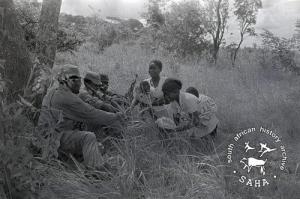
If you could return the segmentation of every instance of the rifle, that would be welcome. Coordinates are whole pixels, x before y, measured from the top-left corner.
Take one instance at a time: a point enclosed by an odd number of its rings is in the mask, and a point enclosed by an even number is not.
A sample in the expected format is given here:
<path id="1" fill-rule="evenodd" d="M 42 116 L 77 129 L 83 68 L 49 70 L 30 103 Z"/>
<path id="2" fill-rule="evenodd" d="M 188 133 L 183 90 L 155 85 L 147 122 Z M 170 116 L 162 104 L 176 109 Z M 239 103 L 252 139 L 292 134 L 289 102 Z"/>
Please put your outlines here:
<path id="1" fill-rule="evenodd" d="M 97 92 L 98 91 L 94 89 L 91 85 L 87 84 L 85 84 L 86 88 L 92 92 L 92 95 L 96 97 L 100 100 L 104 102 L 106 101 L 103 100 L 104 96 L 103 93 L 101 96 L 101 93 Z M 119 112 L 119 111 L 115 106 L 111 106 L 108 108 L 113 108 L 111 109 L 115 112 Z"/>

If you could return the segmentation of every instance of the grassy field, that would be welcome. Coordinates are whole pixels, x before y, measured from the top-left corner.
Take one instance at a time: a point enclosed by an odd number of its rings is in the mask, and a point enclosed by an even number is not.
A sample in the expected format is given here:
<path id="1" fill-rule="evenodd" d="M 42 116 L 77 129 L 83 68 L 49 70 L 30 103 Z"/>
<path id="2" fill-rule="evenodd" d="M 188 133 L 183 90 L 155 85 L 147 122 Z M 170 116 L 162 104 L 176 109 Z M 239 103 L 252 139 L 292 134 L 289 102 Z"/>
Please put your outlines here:
<path id="1" fill-rule="evenodd" d="M 59 169 L 49 179 L 53 179 L 52 190 L 42 194 L 49 195 L 53 194 L 53 198 L 58 198 L 58 194 L 64 198 L 75 198 L 71 195 L 76 193 L 79 198 L 171 198 L 210 198 L 214 199 L 229 198 L 288 198 L 295 199 L 300 198 L 300 179 L 298 168 L 300 161 L 300 134 L 299 136 L 300 126 L 299 120 L 300 116 L 300 78 L 292 74 L 272 70 L 270 66 L 261 66 L 259 62 L 261 55 L 256 51 L 242 51 L 236 67 L 232 68 L 225 52 L 220 52 L 220 58 L 216 66 L 212 66 L 201 57 L 194 57 L 183 60 L 179 60 L 172 56 L 160 51 L 153 53 L 136 45 L 115 44 L 105 50 L 103 54 L 96 54 L 92 44 L 84 44 L 74 55 L 65 53 L 57 55 L 56 64 L 71 63 L 80 66 L 82 71 L 91 70 L 108 74 L 111 79 L 111 89 L 122 94 L 126 92 L 135 75 L 138 74 L 138 81 L 148 77 L 148 63 L 153 59 L 160 59 L 163 63 L 163 76 L 176 77 L 182 80 L 184 89 L 190 86 L 196 86 L 200 92 L 214 98 L 218 106 L 218 111 L 217 115 L 220 120 L 219 133 L 215 145 L 217 153 L 207 156 L 197 153 L 183 140 L 173 140 L 166 146 L 162 145 L 158 135 L 159 133 L 153 124 L 135 125 L 131 124 L 124 130 L 125 138 L 123 142 L 118 144 L 119 153 L 110 154 L 106 157 L 107 161 L 116 166 L 117 172 L 107 180 L 97 180 L 93 177 L 89 178 L 84 175 L 80 169 L 72 172 Z M 225 177 L 227 169 L 225 165 L 226 147 L 234 135 L 242 129 L 263 126 L 277 131 L 288 149 L 288 164 L 284 175 L 277 181 L 274 188 L 258 190 L 254 188 L 246 188 L 230 181 Z M 70 189 L 61 190 L 65 186 Z M 97 175 L 96 171 L 92 176 Z"/>

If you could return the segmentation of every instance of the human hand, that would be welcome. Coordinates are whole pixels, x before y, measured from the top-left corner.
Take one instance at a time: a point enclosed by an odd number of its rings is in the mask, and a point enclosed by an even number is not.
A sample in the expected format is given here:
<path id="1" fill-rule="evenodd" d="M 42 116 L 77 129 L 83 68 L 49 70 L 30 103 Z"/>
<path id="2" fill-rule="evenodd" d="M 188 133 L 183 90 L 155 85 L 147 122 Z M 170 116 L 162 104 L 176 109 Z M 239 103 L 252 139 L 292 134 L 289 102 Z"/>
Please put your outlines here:
<path id="1" fill-rule="evenodd" d="M 124 122 L 125 120 L 125 114 L 121 112 L 116 112 L 118 113 L 115 113 L 116 120 L 121 121 L 119 122 Z"/>
<path id="2" fill-rule="evenodd" d="M 104 145 L 100 142 L 98 142 L 98 148 L 102 155 L 103 153 L 105 150 L 105 149 Z"/>

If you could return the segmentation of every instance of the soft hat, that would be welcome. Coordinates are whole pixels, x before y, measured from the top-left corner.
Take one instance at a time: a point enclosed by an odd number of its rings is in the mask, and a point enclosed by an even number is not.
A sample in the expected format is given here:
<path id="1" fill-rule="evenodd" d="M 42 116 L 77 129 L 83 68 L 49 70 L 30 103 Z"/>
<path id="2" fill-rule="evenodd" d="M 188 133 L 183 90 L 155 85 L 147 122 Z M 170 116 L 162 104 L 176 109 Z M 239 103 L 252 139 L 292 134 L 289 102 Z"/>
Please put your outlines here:
<path id="1" fill-rule="evenodd" d="M 85 76 L 84 78 L 85 80 L 89 80 L 93 83 L 97 85 L 101 85 L 101 80 L 99 74 L 96 73 L 91 71 L 88 71 Z"/>
<path id="2" fill-rule="evenodd" d="M 66 77 L 75 76 L 81 77 L 80 76 L 80 74 L 78 66 L 76 66 L 71 64 L 68 64 L 64 65 L 61 69 L 61 70 L 60 74 Z"/>
<path id="3" fill-rule="evenodd" d="M 58 81 L 61 83 L 62 83 L 68 79 L 68 78 L 72 76 L 76 76 L 80 77 L 80 74 L 78 66 L 77 66 L 70 64 L 66 64 L 62 66 L 57 76 Z"/>

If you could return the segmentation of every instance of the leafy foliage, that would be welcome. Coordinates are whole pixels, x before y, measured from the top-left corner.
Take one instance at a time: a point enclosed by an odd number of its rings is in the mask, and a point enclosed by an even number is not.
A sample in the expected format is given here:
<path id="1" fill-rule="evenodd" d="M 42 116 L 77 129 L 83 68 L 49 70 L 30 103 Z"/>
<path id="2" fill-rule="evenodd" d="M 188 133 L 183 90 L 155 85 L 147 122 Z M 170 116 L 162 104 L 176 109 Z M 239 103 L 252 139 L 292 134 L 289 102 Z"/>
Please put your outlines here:
<path id="1" fill-rule="evenodd" d="M 184 57 L 188 55 L 201 54 L 203 51 L 210 44 L 206 37 L 207 31 L 205 27 L 204 16 L 205 14 L 203 6 L 198 1 L 194 0 L 177 2 L 153 0 L 154 1 L 150 1 L 148 8 L 148 13 L 144 14 L 147 20 L 148 28 L 145 30 L 148 34 L 148 39 L 150 38 L 150 42 L 152 45 L 148 46 L 154 51 L 158 50 L 161 47 L 168 52 L 180 57 Z M 145 37 L 146 33 L 141 36 Z M 147 39 L 143 39 L 144 41 Z"/>
<path id="2" fill-rule="evenodd" d="M 150 0 L 148 6 L 148 12 L 144 14 L 146 19 L 147 19 L 147 24 L 155 28 L 158 28 L 164 25 L 165 23 L 165 17 L 163 13 L 161 8 L 165 5 L 165 2 L 162 0 Z"/>
<path id="3" fill-rule="evenodd" d="M 262 7 L 262 3 L 261 0 L 235 0 L 234 4 L 235 8 L 234 14 L 235 14 L 239 23 L 240 33 L 240 41 L 235 50 L 234 55 L 232 58 L 233 66 L 237 56 L 237 54 L 244 40 L 245 35 L 247 34 L 251 36 L 255 36 L 255 30 L 253 26 L 256 24 L 256 17 L 258 10 L 258 9 Z"/>
<path id="4" fill-rule="evenodd" d="M 256 24 L 256 17 L 258 10 L 258 9 L 262 7 L 262 3 L 261 0 L 235 0 L 234 4 L 235 8 L 234 14 L 235 14 L 239 23 L 240 27 L 240 32 L 244 34 L 247 33 L 250 35 L 254 35 L 255 31 L 254 32 L 254 27 L 250 27 Z"/>
<path id="5" fill-rule="evenodd" d="M 40 14 L 41 10 L 41 3 L 32 1 L 20 0 L 16 0 L 16 12 L 20 23 L 24 31 L 28 49 L 32 52 L 36 52 L 37 43 L 37 39 L 39 19 Z M 71 52 L 75 50 L 84 40 L 82 36 L 83 35 L 78 29 L 73 27 L 80 27 L 84 29 L 82 20 L 80 21 L 83 17 L 74 16 L 76 23 L 71 24 L 66 20 L 60 20 L 59 30 L 57 37 L 57 50 L 62 52 L 63 51 L 67 51 Z M 64 14 L 61 18 L 65 16 Z"/>
<path id="6" fill-rule="evenodd" d="M 213 61 L 217 61 L 218 57 L 218 53 L 221 45 L 224 41 L 224 34 L 227 27 L 227 25 L 229 17 L 229 1 L 227 0 L 207 0 L 206 2 L 207 4 L 205 14 L 205 27 L 210 35 L 212 39 L 211 53 L 212 55 Z"/>
<path id="7" fill-rule="evenodd" d="M 30 151 L 30 144 L 33 137 L 32 134 L 34 126 L 26 118 L 25 109 L 16 103 L 7 105 L 3 104 L 0 105 L 0 144 L 0 153 L 1 157 L 0 164 L 0 187 L 3 186 L 8 198 L 22 198 L 27 199 L 31 198 L 32 194 L 36 192 L 45 181 L 41 174 L 36 170 L 34 157 Z"/>
<path id="8" fill-rule="evenodd" d="M 99 53 L 103 52 L 105 48 L 109 47 L 110 46 L 115 43 L 118 43 L 122 41 L 127 41 L 134 40 L 139 37 L 139 31 L 143 28 L 143 24 L 137 20 L 135 19 L 131 19 L 125 20 L 114 17 L 107 17 L 107 20 L 104 20 L 96 16 L 94 16 L 92 22 L 89 26 L 90 32 L 90 38 L 89 40 L 96 44 Z"/>
<path id="9" fill-rule="evenodd" d="M 24 0 L 18 0 L 16 1 L 15 2 L 16 12 L 19 22 L 21 25 L 24 31 L 25 37 L 26 43 L 27 41 L 27 46 L 30 51 L 34 51 L 36 47 L 36 37 L 38 29 L 39 15 L 40 15 L 41 7 L 41 3 L 28 1 Z"/>
<path id="10" fill-rule="evenodd" d="M 93 25 L 91 29 L 92 31 L 91 41 L 96 44 L 97 44 L 98 48 L 98 52 L 103 52 L 105 48 L 112 45 L 117 37 L 117 34 L 115 29 L 114 29 L 112 24 L 107 23 L 103 21 L 97 21 L 97 23 Z"/>
<path id="11" fill-rule="evenodd" d="M 300 52 L 300 20 L 297 20 L 295 24 L 295 30 L 296 32 L 293 36 L 292 41 L 293 39 L 294 48 L 299 50 Z"/>
<path id="12" fill-rule="evenodd" d="M 80 46 L 83 42 L 84 40 L 82 36 L 74 30 L 74 26 L 70 28 L 62 27 L 60 27 L 57 34 L 57 51 L 62 52 L 72 52 L 76 50 L 78 46 Z"/>
<path id="13" fill-rule="evenodd" d="M 194 198 L 200 195 L 204 198 L 224 198 L 225 192 L 230 197 L 244 197 L 235 195 L 231 196 L 231 192 L 225 189 L 222 167 L 217 156 L 210 157 L 194 155 L 189 158 L 189 150 L 193 150 L 188 142 L 174 138 L 167 140 L 160 139 L 158 129 L 144 122 L 131 121 L 124 133 L 124 139 L 115 144 L 118 150 L 117 155 L 109 154 L 108 161 L 115 162 L 117 173 L 109 180 L 94 179 L 100 172 L 77 170 L 68 171 L 63 165 L 59 165 L 59 169 L 52 165 L 49 166 L 52 174 L 57 176 L 53 184 L 60 189 L 60 193 L 46 196 L 54 198 L 65 196 L 64 198 L 74 198 L 75 193 L 77 197 L 86 198 Z M 183 56 L 195 53 L 200 54 L 211 42 L 206 38 L 210 33 L 220 46 L 224 41 L 222 32 L 226 26 L 226 20 L 217 17 L 218 10 L 200 6 L 196 1 L 188 1 L 175 4 L 165 13 L 157 9 L 152 15 L 149 29 L 144 27 L 136 20 L 127 20 L 113 19 L 119 22 L 115 24 L 96 18 L 66 15 L 61 16 L 60 27 L 58 42 L 60 54 L 66 60 L 88 66 L 100 63 L 106 67 L 97 69 L 104 71 L 118 66 L 118 70 L 113 71 L 112 76 L 115 76 L 117 87 L 128 75 L 130 70 L 146 75 L 146 71 L 140 71 L 140 67 L 132 66 L 145 66 L 153 55 L 140 50 L 137 46 L 124 45 L 121 41 L 133 40 L 137 38 L 141 40 L 152 39 L 160 46 L 173 53 Z M 166 75 L 170 75 L 170 70 L 175 65 L 185 83 L 205 88 L 220 101 L 227 103 L 220 103 L 221 108 L 219 114 L 225 129 L 229 132 L 233 132 L 242 122 L 249 123 L 249 117 L 257 120 L 275 118 L 274 124 L 282 120 L 282 112 L 287 108 L 285 95 L 289 97 L 291 85 L 296 84 L 296 79 L 287 79 L 280 89 L 274 84 L 264 81 L 265 77 L 260 74 L 248 75 L 255 73 L 256 59 L 251 53 L 244 54 L 244 67 L 237 71 L 218 70 L 214 68 L 209 68 L 203 63 L 200 67 L 196 60 L 194 65 L 186 63 L 182 67 L 170 56 L 161 55 L 159 51 L 154 55 L 162 59 L 166 66 L 164 68 Z M 30 111 L 16 103 L 9 105 L 0 103 L 0 199 L 2 186 L 8 198 L 29 198 L 48 182 L 45 176 L 48 171 L 39 172 L 36 154 L 32 153 L 30 144 L 34 130 L 33 124 L 27 118 Z M 282 68 L 287 67 L 293 70 L 294 64 L 292 60 L 293 54 L 291 50 L 294 46 L 292 41 L 278 37 L 271 33 L 266 31 L 263 36 L 265 48 L 264 52 L 271 53 L 273 64 Z M 36 144 L 42 149 L 42 158 L 47 160 L 58 156 L 57 149 L 58 145 L 57 134 L 54 130 L 55 124 L 50 128 L 35 131 L 39 140 Z M 39 77 L 28 82 L 35 93 L 44 93 L 52 74 L 47 69 L 37 70 L 33 67 L 32 74 L 39 73 Z M 86 53 L 79 50 L 88 50 L 81 47 L 76 53 L 76 47 L 86 41 L 93 41 L 98 45 L 100 51 L 107 50 L 102 54 L 93 54 L 90 50 Z M 286 115 L 288 129 L 293 129 L 296 125 L 292 125 L 291 121 L 295 120 L 295 124 L 298 117 L 289 111 Z M 298 187 L 299 183 L 289 180 L 290 184 L 285 187 L 283 193 L 290 192 Z M 108 192 L 95 194 L 96 190 L 103 191 L 103 187 L 110 188 Z M 35 32 L 35 23 L 24 27 L 34 27 L 27 30 Z M 263 98 L 253 98 L 253 93 L 262 94 Z M 208 12 L 214 12 L 215 19 L 207 17 Z M 22 105 L 32 108 L 31 104 L 23 100 Z M 1 83 L 6 81 L 0 78 L 0 98 L 1 102 Z M 237 44 L 227 46 L 231 51 Z M 283 92 L 278 97 L 281 101 L 274 98 L 279 92 Z M 71 54 L 66 52 L 74 52 L 75 56 Z M 93 58 L 87 59 L 87 54 Z M 56 189 L 49 189 L 54 193 Z M 33 42 L 32 49 L 36 48 Z M 232 103 L 236 106 L 227 106 Z M 0 72 L 2 67 L 0 59 Z M 149 36 L 150 30 L 153 37 Z M 247 61 L 247 55 L 249 59 L 249 65 Z M 259 110 L 266 112 L 261 114 Z M 271 116 L 265 117 L 266 113 Z M 48 166 L 48 162 L 43 164 Z"/>
<path id="14" fill-rule="evenodd" d="M 263 45 L 265 49 L 265 50 L 270 51 L 271 55 L 272 66 L 275 68 L 283 69 L 285 71 L 294 71 L 296 68 L 296 64 L 294 60 L 294 53 L 291 49 L 293 48 L 293 44 L 292 40 L 275 36 L 271 31 L 265 30 L 261 35 L 261 36 L 263 40 Z"/>
<path id="15" fill-rule="evenodd" d="M 161 42 L 164 48 L 171 52 L 175 52 L 175 54 L 183 56 L 194 54 L 194 53 L 199 54 L 208 46 L 208 43 L 205 37 L 206 37 L 207 32 L 204 26 L 204 14 L 203 10 L 200 5 L 198 1 L 186 1 L 188 2 L 172 3 L 170 11 L 165 14 L 166 21 L 165 24 L 166 26 L 162 34 Z"/>

